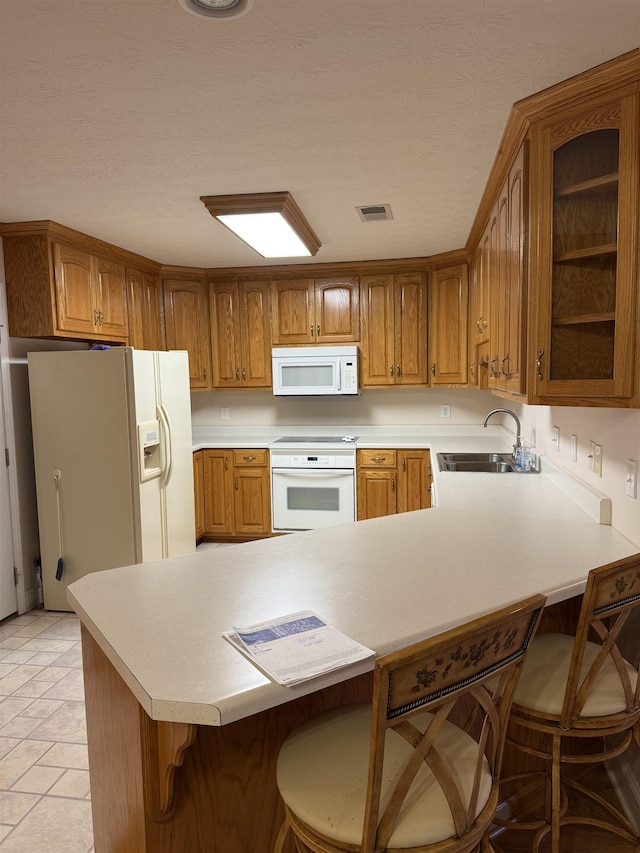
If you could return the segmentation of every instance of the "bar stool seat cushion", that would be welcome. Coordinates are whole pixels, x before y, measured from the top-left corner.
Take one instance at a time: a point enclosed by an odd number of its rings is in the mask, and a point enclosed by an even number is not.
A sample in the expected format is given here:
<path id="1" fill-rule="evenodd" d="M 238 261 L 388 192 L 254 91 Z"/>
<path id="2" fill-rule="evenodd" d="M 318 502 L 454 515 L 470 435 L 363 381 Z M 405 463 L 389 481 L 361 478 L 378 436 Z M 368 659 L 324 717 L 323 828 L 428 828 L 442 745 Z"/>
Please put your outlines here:
<path id="1" fill-rule="evenodd" d="M 362 840 L 365 800 L 367 788 L 371 734 L 371 704 L 343 706 L 326 712 L 310 720 L 293 731 L 281 748 L 277 768 L 277 784 L 283 800 L 295 815 L 317 832 L 344 844 L 359 845 Z M 428 766 L 423 762 L 410 790 L 389 843 L 389 848 L 406 848 L 430 844 L 455 836 L 455 829 L 445 797 Z M 462 730 L 446 721 L 436 740 L 436 748 L 445 757 L 451 772 L 461 786 L 466 802 L 470 798 L 479 745 Z M 403 767 L 413 749 L 397 734 L 388 730 L 385 741 L 385 773 L 382 784 L 382 808 L 386 806 L 399 768 Z M 488 764 L 484 758 L 476 816 L 482 811 L 490 796 L 492 780 Z M 413 717 L 411 721 L 423 732 L 431 714 L 424 712 Z"/>
<path id="2" fill-rule="evenodd" d="M 563 634 L 544 633 L 538 635 L 530 646 L 514 699 L 514 705 L 549 715 L 560 716 L 562 709 L 575 637 Z M 624 692 L 613 661 L 607 657 L 595 681 L 594 686 L 585 703 L 581 717 L 598 717 L 627 711 Z M 581 681 L 601 648 L 598 644 L 587 642 L 581 672 Z M 634 690 L 637 682 L 637 673 L 632 665 L 624 661 Z"/>

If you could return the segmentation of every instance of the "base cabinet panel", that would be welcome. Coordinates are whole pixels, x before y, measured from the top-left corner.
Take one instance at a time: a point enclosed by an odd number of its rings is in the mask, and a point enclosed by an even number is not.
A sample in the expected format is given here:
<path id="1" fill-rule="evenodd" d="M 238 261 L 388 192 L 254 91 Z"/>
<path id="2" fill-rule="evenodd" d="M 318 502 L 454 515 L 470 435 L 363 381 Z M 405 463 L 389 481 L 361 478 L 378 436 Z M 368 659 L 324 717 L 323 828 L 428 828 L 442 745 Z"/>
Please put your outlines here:
<path id="1" fill-rule="evenodd" d="M 267 449 L 216 449 L 203 451 L 204 511 L 204 536 L 212 538 L 260 538 L 271 535 L 270 488 L 270 475 Z"/>

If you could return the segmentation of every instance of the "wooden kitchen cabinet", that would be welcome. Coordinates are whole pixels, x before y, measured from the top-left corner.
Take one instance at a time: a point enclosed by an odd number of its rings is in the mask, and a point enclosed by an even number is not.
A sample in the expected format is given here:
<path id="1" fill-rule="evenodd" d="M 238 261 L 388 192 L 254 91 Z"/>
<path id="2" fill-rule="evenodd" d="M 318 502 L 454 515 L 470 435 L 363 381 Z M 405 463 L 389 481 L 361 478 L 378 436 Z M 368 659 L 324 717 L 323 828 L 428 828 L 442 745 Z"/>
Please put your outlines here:
<path id="1" fill-rule="evenodd" d="M 361 278 L 362 321 L 361 376 L 361 387 L 384 387 L 428 384 L 427 363 L 427 291 L 426 274 L 422 272 L 410 273 L 370 275 Z"/>
<path id="2" fill-rule="evenodd" d="M 410 449 L 397 450 L 398 464 L 398 512 L 406 512 L 430 508 L 432 504 L 432 475 L 430 455 L 430 450 Z"/>
<path id="3" fill-rule="evenodd" d="M 168 350 L 186 350 L 189 355 L 190 386 L 192 390 L 209 390 L 211 386 L 211 352 L 209 314 L 209 305 L 204 277 L 200 279 L 164 279 L 163 289 L 165 312 L 166 344 Z"/>
<path id="4" fill-rule="evenodd" d="M 234 539 L 259 538 L 270 535 L 271 529 L 270 504 L 270 478 L 267 449 L 212 449 L 203 451 L 204 479 L 205 535 L 213 538 Z"/>
<path id="5" fill-rule="evenodd" d="M 162 286 L 158 275 L 141 270 L 127 268 L 126 273 L 128 315 L 129 319 L 129 345 L 138 349 L 151 350 L 166 350 L 166 343 Z"/>
<path id="6" fill-rule="evenodd" d="M 36 223 L 37 228 L 30 230 L 28 222 L 5 226 L 3 237 L 7 288 L 7 297 L 10 334 L 23 337 L 43 337 L 106 341 L 125 344 L 129 335 L 124 265 L 114 258 L 93 252 L 78 243 L 56 239 L 47 223 Z"/>
<path id="7" fill-rule="evenodd" d="M 430 290 L 430 333 L 429 338 L 430 346 L 431 382 L 432 386 L 466 385 L 468 378 L 467 349 L 468 339 L 468 269 L 466 263 L 435 270 L 432 275 Z"/>
<path id="8" fill-rule="evenodd" d="M 272 340 L 274 345 L 329 344 L 351 343 L 360 341 L 360 302 L 359 281 L 357 276 L 338 276 L 327 278 L 272 281 L 271 286 Z"/>
<path id="9" fill-rule="evenodd" d="M 532 214 L 539 243 L 531 261 L 532 318 L 528 390 L 530 403 L 627 406 L 639 404 L 632 401 L 637 368 L 637 272 L 639 189 L 640 181 L 639 96 L 636 92 L 605 102 L 600 98 L 590 110 L 584 106 L 556 114 L 553 119 L 536 122 L 532 129 Z"/>
<path id="10" fill-rule="evenodd" d="M 528 144 L 526 141 L 519 150 L 501 189 L 490 220 L 489 233 L 490 250 L 487 267 L 490 293 L 490 324 L 492 331 L 489 348 L 490 360 L 488 388 L 511 394 L 524 394 L 526 389 L 526 321 L 528 237 Z"/>
<path id="11" fill-rule="evenodd" d="M 196 533 L 195 534 L 196 542 L 204 536 L 205 530 L 204 488 L 204 452 L 201 450 L 193 453 L 194 496 L 195 522 Z"/>
<path id="12" fill-rule="evenodd" d="M 429 451 L 420 449 L 363 449 L 357 451 L 357 519 L 361 520 L 421 509 L 429 508 L 431 504 L 431 488 L 432 478 Z"/>
<path id="13" fill-rule="evenodd" d="M 210 283 L 209 291 L 212 331 L 213 378 L 212 382 L 213 388 L 240 388 L 244 387 L 271 388 L 271 337 L 269 283 L 262 281 L 232 281 Z"/>

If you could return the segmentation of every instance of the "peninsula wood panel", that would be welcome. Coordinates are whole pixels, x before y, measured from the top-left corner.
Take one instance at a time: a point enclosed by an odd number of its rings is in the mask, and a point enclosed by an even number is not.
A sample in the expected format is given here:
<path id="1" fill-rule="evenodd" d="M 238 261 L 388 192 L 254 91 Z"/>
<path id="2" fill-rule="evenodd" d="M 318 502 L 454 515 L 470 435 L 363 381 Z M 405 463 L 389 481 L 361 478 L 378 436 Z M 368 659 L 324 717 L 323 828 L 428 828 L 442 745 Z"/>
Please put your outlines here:
<path id="1" fill-rule="evenodd" d="M 284 816 L 275 778 L 277 756 L 282 743 L 293 728 L 326 709 L 351 702 L 372 701 L 372 675 L 368 673 L 223 727 L 196 726 L 192 743 L 185 748 L 175 769 L 168 802 L 159 815 L 162 801 L 154 781 L 158 775 L 158 756 L 152 745 L 158 741 L 160 728 L 171 730 L 184 724 L 152 721 L 87 630 L 82 627 L 82 639 L 95 853 L 252 853 L 271 853 Z"/>

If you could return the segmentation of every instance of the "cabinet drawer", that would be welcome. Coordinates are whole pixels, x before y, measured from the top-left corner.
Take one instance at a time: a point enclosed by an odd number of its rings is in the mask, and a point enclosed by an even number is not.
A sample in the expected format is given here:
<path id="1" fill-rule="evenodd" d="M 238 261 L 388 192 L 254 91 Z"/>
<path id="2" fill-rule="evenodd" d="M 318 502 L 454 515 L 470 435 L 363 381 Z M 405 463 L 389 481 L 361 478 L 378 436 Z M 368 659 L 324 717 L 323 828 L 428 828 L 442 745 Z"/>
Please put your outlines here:
<path id="1" fill-rule="evenodd" d="M 358 461 L 358 465 L 362 467 L 371 467 L 375 468 L 386 467 L 396 467 L 397 463 L 397 450 L 385 449 L 387 450 L 357 450 Z"/>
<path id="2" fill-rule="evenodd" d="M 268 463 L 268 449 L 237 449 L 233 451 L 233 467 L 244 466 L 265 467 Z"/>

